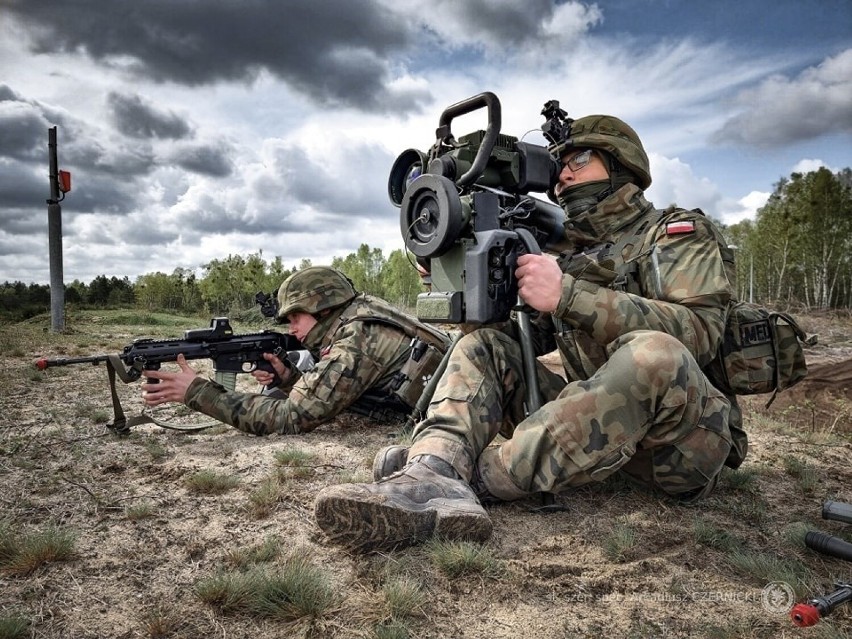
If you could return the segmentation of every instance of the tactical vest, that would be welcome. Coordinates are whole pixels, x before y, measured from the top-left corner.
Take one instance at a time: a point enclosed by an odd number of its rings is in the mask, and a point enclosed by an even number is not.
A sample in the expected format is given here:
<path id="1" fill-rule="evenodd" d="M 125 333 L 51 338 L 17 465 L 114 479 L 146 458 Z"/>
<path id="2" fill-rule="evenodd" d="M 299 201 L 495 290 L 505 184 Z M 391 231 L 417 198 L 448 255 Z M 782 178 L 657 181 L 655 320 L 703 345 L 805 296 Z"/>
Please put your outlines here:
<path id="1" fill-rule="evenodd" d="M 352 322 L 378 323 L 394 327 L 400 330 L 411 339 L 409 356 L 399 371 L 395 374 L 385 390 L 408 407 L 413 408 L 420 397 L 426 384 L 442 360 L 450 344 L 449 336 L 436 328 L 422 323 L 399 310 L 382 299 L 360 293 L 342 312 L 328 334 L 333 335 L 344 326 Z"/>
<path id="2" fill-rule="evenodd" d="M 654 241 L 658 231 L 665 223 L 674 219 L 687 219 L 691 214 L 688 210 L 671 208 L 665 211 L 655 211 L 656 215 L 643 215 L 629 228 L 620 233 L 617 242 L 600 244 L 580 253 L 561 257 L 559 263 L 564 273 L 600 286 L 653 299 L 663 298 L 659 275 L 650 278 L 650 286 L 644 285 L 639 276 L 641 260 L 648 259 L 651 263 L 650 271 L 654 272 Z M 556 339 L 563 365 L 570 379 L 587 379 L 607 361 L 606 349 L 583 331 L 576 330 L 564 323 L 557 321 L 557 334 Z M 734 273 L 732 252 L 728 250 L 731 255 L 730 274 Z M 729 271 L 726 259 L 726 272 Z"/>
<path id="3" fill-rule="evenodd" d="M 793 385 L 805 377 L 807 371 L 802 345 L 816 343 L 815 335 L 808 337 L 791 316 L 734 299 L 726 309 L 726 323 L 722 343 L 715 357 L 704 369 L 714 386 L 728 395 L 773 393 L 770 403 L 777 392 Z M 652 217 L 643 217 L 633 228 L 622 234 L 616 244 L 601 245 L 591 254 L 571 258 L 564 271 L 613 289 L 656 299 L 662 299 L 662 289 L 656 259 L 656 238 L 665 233 L 688 232 L 696 215 L 704 215 L 700 209 L 688 210 L 671 207 Z M 605 361 L 605 354 L 602 347 L 593 348 L 584 342 L 594 343 L 587 337 L 581 346 L 592 349 L 588 358 L 576 358 L 570 363 L 587 377 Z M 733 252 L 716 226 L 711 224 L 710 229 L 718 246 L 728 280 L 736 284 L 736 270 Z M 639 265 L 642 259 L 650 260 L 650 290 L 640 282 Z M 579 333 L 574 339 L 582 339 Z"/>

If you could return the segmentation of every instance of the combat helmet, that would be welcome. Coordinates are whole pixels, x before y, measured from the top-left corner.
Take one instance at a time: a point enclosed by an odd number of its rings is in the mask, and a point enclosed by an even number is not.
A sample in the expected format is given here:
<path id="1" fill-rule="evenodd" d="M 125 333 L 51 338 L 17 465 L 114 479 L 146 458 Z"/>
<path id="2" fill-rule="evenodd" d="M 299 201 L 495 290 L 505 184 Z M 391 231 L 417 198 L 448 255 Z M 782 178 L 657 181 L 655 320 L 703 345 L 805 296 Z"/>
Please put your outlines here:
<path id="1" fill-rule="evenodd" d="M 635 130 L 617 117 L 605 115 L 590 115 L 571 121 L 567 138 L 549 147 L 550 152 L 557 160 L 570 148 L 589 148 L 607 152 L 619 163 L 635 176 L 637 185 L 644 190 L 651 186 L 651 177 L 648 157 Z"/>
<path id="2" fill-rule="evenodd" d="M 308 313 L 312 315 L 344 304 L 356 297 L 357 293 L 351 281 L 341 272 L 334 268 L 322 266 L 315 266 L 300 270 L 288 277 L 280 286 L 278 292 L 278 299 L 279 309 L 277 315 L 278 321 L 286 321 L 287 315 L 297 311 Z"/>

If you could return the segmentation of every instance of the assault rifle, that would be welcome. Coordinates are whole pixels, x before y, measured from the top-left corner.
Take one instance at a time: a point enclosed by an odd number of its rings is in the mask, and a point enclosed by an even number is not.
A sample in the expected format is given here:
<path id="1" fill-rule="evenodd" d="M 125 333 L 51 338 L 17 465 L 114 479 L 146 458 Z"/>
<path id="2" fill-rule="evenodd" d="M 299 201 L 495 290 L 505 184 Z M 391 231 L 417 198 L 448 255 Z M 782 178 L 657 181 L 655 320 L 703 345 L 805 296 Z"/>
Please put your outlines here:
<path id="1" fill-rule="evenodd" d="M 262 357 L 264 353 L 271 353 L 279 357 L 286 366 L 295 366 L 294 360 L 287 354 L 304 348 L 297 338 L 291 335 L 268 330 L 247 334 L 235 334 L 227 317 L 212 318 L 210 328 L 186 330 L 183 337 L 159 340 L 144 338 L 135 340 L 119 353 L 73 358 L 39 359 L 35 364 L 41 371 L 50 367 L 89 363 L 95 365 L 106 362 L 114 410 L 114 418 L 107 426 L 119 433 L 127 433 L 131 426 L 143 423 L 154 423 L 162 427 L 180 430 L 200 430 L 203 426 L 185 427 L 174 427 L 144 414 L 128 420 L 125 416 L 116 391 L 115 382 L 116 374 L 125 384 L 140 380 L 145 370 L 158 370 L 162 363 L 176 361 L 178 355 L 183 354 L 187 360 L 208 359 L 213 361 L 217 381 L 233 391 L 235 384 L 236 374 L 264 370 L 275 374 L 274 367 Z M 276 376 L 271 385 L 277 385 L 281 382 Z"/>

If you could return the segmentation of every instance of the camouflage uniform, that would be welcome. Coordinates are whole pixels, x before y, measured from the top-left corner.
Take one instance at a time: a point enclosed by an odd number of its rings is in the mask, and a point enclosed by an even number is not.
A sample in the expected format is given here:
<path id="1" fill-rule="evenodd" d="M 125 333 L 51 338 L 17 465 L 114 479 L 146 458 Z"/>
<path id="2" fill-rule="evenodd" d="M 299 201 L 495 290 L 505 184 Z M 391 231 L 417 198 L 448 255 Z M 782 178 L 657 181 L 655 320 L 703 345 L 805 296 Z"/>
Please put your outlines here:
<path id="1" fill-rule="evenodd" d="M 257 435 L 274 433 L 289 434 L 308 432 L 348 409 L 368 390 L 386 398 L 395 376 L 409 357 L 411 337 L 399 327 L 383 320 L 389 317 L 402 324 L 407 318 L 382 300 L 363 294 L 357 295 L 343 275 L 326 267 L 313 267 L 300 271 L 283 283 L 279 291 L 280 304 L 279 319 L 296 310 L 315 313 L 318 320 L 303 342 L 316 361 L 316 367 L 283 386 L 286 398 L 230 391 L 211 381 L 198 377 L 191 383 L 185 398 L 186 405 L 246 432 Z M 288 284 L 297 277 L 298 290 Z M 412 325 L 419 324 L 412 317 L 407 319 Z M 290 378 L 296 377 L 296 371 L 291 371 Z"/>
<path id="2" fill-rule="evenodd" d="M 524 361 L 514 325 L 481 327 L 457 341 L 424 419 L 416 426 L 413 444 L 405 455 L 396 450 L 378 452 L 373 483 L 333 485 L 320 491 L 315 501 L 315 519 L 330 540 L 362 552 L 414 544 L 434 534 L 453 539 L 486 540 L 493 528 L 481 502 L 517 499 L 536 492 L 559 492 L 621 472 L 642 483 L 682 499 L 698 498 L 711 490 L 724 464 L 737 466 L 745 456 L 746 444 L 734 398 L 723 395 L 705 374 L 723 338 L 727 307 L 733 293 L 733 261 L 713 224 L 698 211 L 656 210 L 642 195 L 651 182 L 648 159 L 636 133 L 622 121 L 609 116 L 590 116 L 568 123 L 550 149 L 561 160 L 571 151 L 591 149 L 606 166 L 606 179 L 560 180 L 557 198 L 566 214 L 565 231 L 569 249 L 560 256 L 562 293 L 554 313 L 535 315 L 532 330 L 537 355 L 558 348 L 567 380 L 536 362 L 536 374 L 542 402 L 536 411 L 528 411 Z M 573 175 L 586 164 L 571 166 L 576 154 L 567 163 Z M 492 442 L 499 433 L 507 440 L 493 446 Z"/>
<path id="3" fill-rule="evenodd" d="M 604 478 L 619 470 L 642 482 L 673 495 L 693 497 L 712 484 L 726 461 L 736 466 L 745 454 L 745 437 L 731 437 L 732 399 L 715 389 L 702 370 L 712 361 L 724 330 L 725 310 L 732 293 L 727 256 L 722 254 L 711 222 L 698 212 L 680 210 L 656 211 L 634 184 L 627 184 L 585 214 L 572 217 L 566 228 L 568 236 L 600 238 L 581 252 L 561 257 L 563 293 L 556 312 L 535 319 L 538 355 L 558 346 L 568 382 L 538 363 L 538 378 L 543 408 L 526 417 L 526 394 L 520 346 L 509 332 L 483 328 L 465 336 L 455 347 L 448 367 L 437 387 L 425 420 L 418 424 L 409 457 L 429 453 L 450 462 L 463 479 L 475 478 L 490 495 L 507 501 L 540 491 L 556 492 Z M 504 444 L 488 447 L 498 432 L 508 439 Z"/>

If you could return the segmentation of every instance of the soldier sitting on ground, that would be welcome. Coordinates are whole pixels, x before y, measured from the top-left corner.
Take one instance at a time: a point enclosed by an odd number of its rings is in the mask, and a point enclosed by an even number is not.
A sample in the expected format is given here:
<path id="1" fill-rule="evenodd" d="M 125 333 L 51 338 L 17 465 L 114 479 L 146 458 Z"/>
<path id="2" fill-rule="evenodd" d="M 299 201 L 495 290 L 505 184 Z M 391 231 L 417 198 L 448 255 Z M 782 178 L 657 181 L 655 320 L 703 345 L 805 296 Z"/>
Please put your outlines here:
<path id="1" fill-rule="evenodd" d="M 543 407 L 529 415 L 525 409 L 526 383 L 521 348 L 514 332 L 484 326 L 464 336 L 456 345 L 424 419 L 417 424 L 411 449 L 397 446 L 379 452 L 376 464 L 384 478 L 368 483 L 326 487 L 315 500 L 315 519 L 330 540 L 363 552 L 409 545 L 436 534 L 445 538 L 483 540 L 490 536 L 492 524 L 481 504 L 520 499 L 539 492 L 558 493 L 620 473 L 680 501 L 694 500 L 710 493 L 725 465 L 736 468 L 744 459 L 748 445 L 735 399 L 720 392 L 706 373 L 723 337 L 727 307 L 734 290 L 731 257 L 712 222 L 700 212 L 677 209 L 657 210 L 643 195 L 651 181 L 648 159 L 636 132 L 616 117 L 595 115 L 573 121 L 564 139 L 549 148 L 562 167 L 553 193 L 566 213 L 565 234 L 574 248 L 558 258 L 527 253 L 518 259 L 519 294 L 536 312 L 538 355 L 558 347 L 568 381 L 538 363 L 537 374 Z M 507 439 L 498 445 L 491 444 L 499 433 Z"/>

